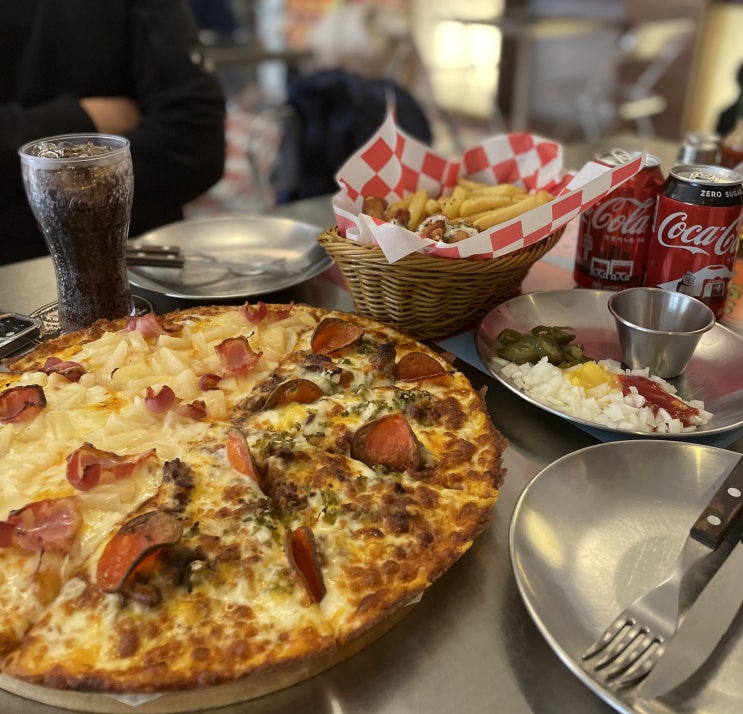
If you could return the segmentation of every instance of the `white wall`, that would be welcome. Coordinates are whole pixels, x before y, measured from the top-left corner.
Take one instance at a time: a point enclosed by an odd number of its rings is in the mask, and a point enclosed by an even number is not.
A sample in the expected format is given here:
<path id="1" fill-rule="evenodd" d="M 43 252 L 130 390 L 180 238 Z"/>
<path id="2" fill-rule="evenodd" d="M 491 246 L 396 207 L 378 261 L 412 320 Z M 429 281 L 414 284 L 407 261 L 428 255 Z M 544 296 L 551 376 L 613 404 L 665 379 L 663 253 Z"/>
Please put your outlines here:
<path id="1" fill-rule="evenodd" d="M 492 114 L 497 86 L 501 41 L 500 31 L 491 25 L 458 21 L 462 19 L 485 19 L 497 17 L 503 10 L 505 0 L 410 0 L 411 22 L 418 51 L 428 72 L 433 91 L 438 105 L 451 111 L 476 117 L 489 118 Z"/>

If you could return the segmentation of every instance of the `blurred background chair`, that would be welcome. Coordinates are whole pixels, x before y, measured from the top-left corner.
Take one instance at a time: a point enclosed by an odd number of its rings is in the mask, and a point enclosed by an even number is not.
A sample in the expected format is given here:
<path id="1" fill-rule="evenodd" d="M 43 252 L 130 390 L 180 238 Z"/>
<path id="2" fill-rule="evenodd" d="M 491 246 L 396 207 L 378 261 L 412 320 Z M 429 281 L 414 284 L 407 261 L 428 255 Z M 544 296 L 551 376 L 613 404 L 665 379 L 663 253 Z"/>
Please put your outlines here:
<path id="1" fill-rule="evenodd" d="M 588 142 L 597 142 L 601 136 L 620 128 L 622 124 L 633 124 L 638 134 L 647 137 L 654 135 L 652 117 L 663 112 L 667 104 L 666 99 L 656 88 L 659 81 L 695 37 L 696 23 L 689 19 L 651 20 L 637 24 L 621 34 L 615 47 L 599 59 L 594 71 L 582 87 L 568 86 L 556 82 L 546 90 L 567 103 L 565 114 L 554 131 L 557 136 L 566 138 L 577 125 Z"/>

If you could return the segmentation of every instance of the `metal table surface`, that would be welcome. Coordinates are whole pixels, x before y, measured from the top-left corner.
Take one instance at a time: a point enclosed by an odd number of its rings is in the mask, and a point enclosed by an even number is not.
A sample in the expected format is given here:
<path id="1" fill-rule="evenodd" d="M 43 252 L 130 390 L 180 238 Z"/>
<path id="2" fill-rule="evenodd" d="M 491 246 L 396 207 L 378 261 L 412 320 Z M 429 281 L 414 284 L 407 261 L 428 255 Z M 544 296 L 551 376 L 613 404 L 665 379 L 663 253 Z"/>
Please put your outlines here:
<path id="1" fill-rule="evenodd" d="M 361 652 L 321 674 L 279 692 L 255 700 L 211 710 L 219 714 L 285 714 L 303 712 L 318 714 L 399 714 L 413 712 L 436 714 L 501 712 L 505 714 L 607 714 L 614 710 L 585 686 L 566 667 L 539 633 L 523 604 L 511 568 L 508 549 L 508 529 L 513 508 L 521 492 L 542 468 L 565 454 L 598 442 L 573 424 L 528 404 L 479 370 L 473 368 L 471 378 L 476 387 L 487 384 L 487 403 L 494 424 L 510 442 L 503 458 L 508 471 L 489 527 L 476 543 L 429 591 L 399 624 Z M 0 267 L 0 307 L 27 313 L 57 298 L 51 259 L 42 258 Z M 340 309 L 352 309 L 349 295 L 322 276 L 274 297 L 279 300 L 292 299 Z M 313 199 L 279 208 L 275 213 L 326 226 L 333 220 L 329 201 Z M 0 712 L 19 714 L 49 714 L 63 711 L 0 691 Z M 159 312 L 178 306 L 176 302 L 147 295 Z M 742 439 L 729 448 L 741 452 Z M 471 338 L 471 334 L 458 337 L 459 344 Z"/>

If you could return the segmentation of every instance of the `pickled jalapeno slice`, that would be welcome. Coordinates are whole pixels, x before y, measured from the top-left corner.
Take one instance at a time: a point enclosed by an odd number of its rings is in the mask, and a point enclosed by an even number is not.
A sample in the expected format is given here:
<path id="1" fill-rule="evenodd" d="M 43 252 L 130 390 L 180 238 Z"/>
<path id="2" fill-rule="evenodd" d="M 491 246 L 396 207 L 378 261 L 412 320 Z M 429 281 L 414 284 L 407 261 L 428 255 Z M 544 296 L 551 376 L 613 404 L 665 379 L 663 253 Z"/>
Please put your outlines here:
<path id="1" fill-rule="evenodd" d="M 555 340 L 552 336 L 546 335 L 541 335 L 537 337 L 538 350 L 541 356 L 547 356 L 550 363 L 558 365 L 565 361 L 563 352 L 560 345 Z"/>
<path id="2" fill-rule="evenodd" d="M 548 326 L 540 325 L 531 329 L 532 334 L 539 336 L 540 335 L 546 335 L 553 339 L 557 344 L 562 345 L 568 344 L 574 340 L 576 336 L 572 328 L 565 326 Z"/>
<path id="3" fill-rule="evenodd" d="M 517 364 L 531 363 L 535 363 L 539 361 L 540 357 L 537 340 L 533 335 L 525 335 L 520 339 L 497 349 L 496 352 L 502 358 Z"/>
<path id="4" fill-rule="evenodd" d="M 552 365 L 564 368 L 590 360 L 585 356 L 583 345 L 573 342 L 576 336 L 570 326 L 551 326 L 539 325 L 526 332 L 522 333 L 507 327 L 498 334 L 498 341 L 500 345 L 495 351 L 498 356 L 516 364 L 537 363 L 545 356 Z"/>
<path id="5" fill-rule="evenodd" d="M 502 346 L 506 346 L 518 341 L 522 339 L 524 335 L 516 330 L 508 328 L 504 328 L 498 336 L 498 340 Z"/>

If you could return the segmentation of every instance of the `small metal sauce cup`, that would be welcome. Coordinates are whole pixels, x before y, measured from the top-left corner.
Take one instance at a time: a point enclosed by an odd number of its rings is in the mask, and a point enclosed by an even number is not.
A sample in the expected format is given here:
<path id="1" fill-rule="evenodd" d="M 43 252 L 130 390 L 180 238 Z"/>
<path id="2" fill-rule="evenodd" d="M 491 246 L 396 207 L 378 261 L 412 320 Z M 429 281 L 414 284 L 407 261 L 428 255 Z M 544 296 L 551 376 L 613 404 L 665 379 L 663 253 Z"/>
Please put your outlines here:
<path id="1" fill-rule="evenodd" d="M 625 365 L 632 369 L 649 368 L 650 373 L 664 379 L 678 376 L 684 371 L 703 335 L 715 325 L 715 316 L 711 309 L 697 298 L 684 294 L 653 287 L 636 287 L 613 293 L 607 304 L 615 322 Z"/>

